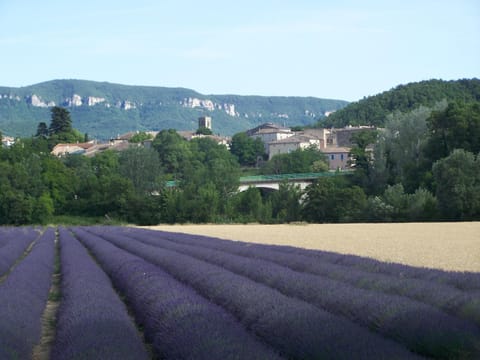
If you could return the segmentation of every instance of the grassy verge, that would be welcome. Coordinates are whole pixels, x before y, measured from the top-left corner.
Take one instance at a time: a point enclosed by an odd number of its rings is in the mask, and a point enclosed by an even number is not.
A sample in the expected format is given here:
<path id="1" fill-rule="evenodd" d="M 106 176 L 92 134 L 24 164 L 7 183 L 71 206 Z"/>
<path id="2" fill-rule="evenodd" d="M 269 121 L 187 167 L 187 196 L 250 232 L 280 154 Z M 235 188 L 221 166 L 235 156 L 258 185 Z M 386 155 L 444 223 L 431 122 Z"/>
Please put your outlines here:
<path id="1" fill-rule="evenodd" d="M 51 218 L 50 222 L 50 226 L 66 225 L 69 226 L 81 226 L 102 225 L 125 225 L 125 223 L 119 220 L 111 218 L 99 217 L 86 217 L 76 216 L 63 215 L 59 216 L 55 216 Z"/>

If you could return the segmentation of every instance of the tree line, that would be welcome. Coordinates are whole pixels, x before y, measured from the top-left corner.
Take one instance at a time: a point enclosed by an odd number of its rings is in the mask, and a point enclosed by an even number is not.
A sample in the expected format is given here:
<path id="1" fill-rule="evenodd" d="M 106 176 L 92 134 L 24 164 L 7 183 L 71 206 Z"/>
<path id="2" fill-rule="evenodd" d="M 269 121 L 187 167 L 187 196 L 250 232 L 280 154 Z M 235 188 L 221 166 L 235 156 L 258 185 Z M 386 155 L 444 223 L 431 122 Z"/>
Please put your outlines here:
<path id="1" fill-rule="evenodd" d="M 460 101 L 465 102 L 480 101 L 480 79 L 464 79 L 451 81 L 433 80 L 424 81 L 402 85 L 376 95 L 367 97 L 357 102 L 351 103 L 346 107 L 337 111 L 329 116 L 318 121 L 317 127 L 343 127 L 349 125 L 371 125 L 379 127 L 385 126 L 385 122 L 389 114 L 395 112 L 409 112 L 421 106 L 428 107 L 433 107 L 437 103 L 444 100 L 451 102 Z"/>
<path id="2" fill-rule="evenodd" d="M 262 143 L 241 133 L 233 136 L 231 150 L 206 136 L 187 141 L 174 130 L 161 130 L 148 148 L 134 142 L 129 149 L 121 152 L 105 151 L 93 157 L 72 154 L 58 159 L 49 153 L 58 141 L 86 138 L 67 125 L 70 120 L 68 112 L 60 111 L 61 126 L 57 126 L 58 109 L 52 111 L 52 125 L 40 125 L 36 136 L 17 140 L 13 147 L 0 149 L 0 223 L 14 225 L 69 221 L 88 219 L 93 222 L 118 221 L 142 224 L 197 222 L 249 222 L 278 223 L 299 221 L 320 222 L 471 220 L 480 220 L 480 104 L 476 102 L 443 102 L 429 108 L 424 107 L 408 112 L 397 112 L 389 115 L 384 129 L 374 132 L 358 132 L 353 138 L 354 146 L 351 151 L 355 167 L 352 175 L 319 178 L 304 191 L 288 183 L 282 183 L 278 191 L 267 192 L 254 188 L 238 193 L 239 177 L 246 171 L 266 174 L 325 171 L 328 167 L 325 157 L 318 149 L 312 148 L 275 156 L 267 161 Z"/>

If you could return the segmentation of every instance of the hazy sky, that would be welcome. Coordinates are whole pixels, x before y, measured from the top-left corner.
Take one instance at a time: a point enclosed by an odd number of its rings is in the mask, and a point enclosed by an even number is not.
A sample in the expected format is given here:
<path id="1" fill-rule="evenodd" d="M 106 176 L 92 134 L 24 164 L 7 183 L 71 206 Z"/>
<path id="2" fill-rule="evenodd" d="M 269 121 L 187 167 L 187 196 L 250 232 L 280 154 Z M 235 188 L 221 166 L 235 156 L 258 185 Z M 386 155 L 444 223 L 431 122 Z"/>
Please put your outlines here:
<path id="1" fill-rule="evenodd" d="M 202 1 L 178 0 L 96 0 L 68 1 L 0 0 L 0 86 L 23 86 L 54 79 L 81 79 L 129 84 L 192 88 L 204 94 L 311 96 L 352 101 L 387 90 L 399 84 L 435 78 L 450 79 L 480 77 L 480 0 L 365 0 L 361 1 L 283 0 L 206 0 Z"/>

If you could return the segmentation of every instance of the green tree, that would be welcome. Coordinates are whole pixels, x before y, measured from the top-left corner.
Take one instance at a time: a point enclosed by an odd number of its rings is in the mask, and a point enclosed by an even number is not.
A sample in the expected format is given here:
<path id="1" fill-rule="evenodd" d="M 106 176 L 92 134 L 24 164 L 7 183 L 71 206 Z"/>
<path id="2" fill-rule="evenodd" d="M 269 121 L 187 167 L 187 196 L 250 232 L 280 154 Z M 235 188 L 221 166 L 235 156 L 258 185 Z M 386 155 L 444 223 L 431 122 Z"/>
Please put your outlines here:
<path id="1" fill-rule="evenodd" d="M 119 158 L 119 173 L 125 177 L 131 180 L 136 192 L 140 194 L 150 194 L 154 192 L 158 192 L 162 187 L 161 174 L 161 166 L 158 154 L 155 150 L 142 147 L 132 147 L 120 153 Z"/>
<path id="2" fill-rule="evenodd" d="M 302 211 L 304 220 L 311 222 L 349 222 L 362 220 L 364 217 L 363 213 L 367 205 L 367 199 L 363 189 L 357 186 L 350 186 L 345 180 L 336 178 L 319 178 L 312 184 L 308 186 L 305 192 L 304 206 Z"/>
<path id="3" fill-rule="evenodd" d="M 44 192 L 34 203 L 32 214 L 32 222 L 40 224 L 47 224 L 54 212 L 54 204 L 48 192 Z"/>
<path id="4" fill-rule="evenodd" d="M 32 212 L 34 204 L 34 199 L 20 190 L 16 190 L 11 188 L 7 189 L 3 188 L 0 197 L 0 222 L 4 224 L 13 225 L 21 225 L 30 224 L 32 221 Z"/>
<path id="5" fill-rule="evenodd" d="M 42 162 L 43 171 L 42 176 L 42 181 L 48 190 L 51 199 L 53 203 L 56 214 L 63 214 L 69 211 L 69 204 L 74 199 L 75 189 L 78 180 L 74 175 L 71 169 L 67 168 L 63 163 L 56 158 L 52 157 L 45 157 Z"/>
<path id="6" fill-rule="evenodd" d="M 264 206 L 260 190 L 254 187 L 249 187 L 248 189 L 238 194 L 232 199 L 234 210 L 233 216 L 237 222 L 238 221 L 245 223 L 253 222 L 257 222 L 263 220 L 265 216 L 263 209 Z"/>
<path id="7" fill-rule="evenodd" d="M 197 129 L 196 134 L 201 135 L 212 135 L 213 133 L 211 129 L 203 126 L 202 126 Z"/>
<path id="8" fill-rule="evenodd" d="M 125 211 L 125 218 L 128 222 L 143 226 L 159 224 L 165 217 L 165 197 L 160 195 L 156 196 L 149 196 L 136 194 L 128 199 L 127 208 Z"/>
<path id="9" fill-rule="evenodd" d="M 480 104 L 478 101 L 469 103 L 461 102 L 454 102 L 449 104 L 445 110 L 433 112 L 431 116 L 427 120 L 430 137 L 427 149 L 427 153 L 433 161 L 446 157 L 455 149 L 463 149 L 475 154 L 480 152 Z"/>
<path id="10" fill-rule="evenodd" d="M 432 111 L 437 111 L 443 109 L 447 106 L 447 102 L 440 102 L 433 108 L 421 107 L 408 113 L 396 113 L 389 115 L 384 130 L 379 132 L 379 137 L 374 150 L 374 155 L 373 168 L 371 173 L 372 187 L 381 193 L 387 184 L 392 185 L 397 183 L 401 183 L 407 192 L 413 192 L 420 187 L 430 187 L 430 175 L 431 163 L 425 155 L 425 151 L 429 136 L 426 119 L 431 115 Z"/>
<path id="11" fill-rule="evenodd" d="M 432 170 L 436 187 L 436 195 L 441 214 L 445 219 L 456 220 L 480 220 L 480 159 L 473 154 L 462 149 L 455 149 L 448 157 L 441 159 L 434 163 Z"/>
<path id="12" fill-rule="evenodd" d="M 49 130 L 47 124 L 44 122 L 40 122 L 38 125 L 35 137 L 47 138 L 49 135 Z"/>
<path id="13" fill-rule="evenodd" d="M 311 146 L 305 149 L 298 149 L 290 153 L 284 154 L 279 154 L 274 156 L 262 166 L 262 174 L 275 174 L 298 173 L 307 173 L 315 170 L 328 168 L 326 157 L 319 149 L 314 146 Z"/>
<path id="14" fill-rule="evenodd" d="M 188 142 L 183 138 L 173 129 L 159 131 L 152 144 L 153 148 L 158 152 L 163 171 L 168 174 L 171 174 L 173 178 L 183 178 L 183 170 L 192 156 Z"/>
<path id="15" fill-rule="evenodd" d="M 144 132 L 138 132 L 132 136 L 129 140 L 130 143 L 141 143 L 147 140 L 149 140 L 153 139 L 153 136 L 151 134 Z"/>
<path id="16" fill-rule="evenodd" d="M 352 165 L 355 167 L 354 182 L 361 187 L 369 192 L 372 190 L 370 188 L 373 171 L 372 151 L 368 150 L 367 148 L 375 143 L 378 135 L 378 131 L 364 130 L 353 134 L 351 138 L 353 145 L 350 151 L 351 161 Z"/>
<path id="17" fill-rule="evenodd" d="M 265 158 L 265 151 L 263 143 L 260 138 L 252 138 L 248 136 L 245 132 L 241 132 L 234 135 L 232 139 L 230 150 L 233 155 L 237 158 L 239 163 L 244 166 L 253 166 L 257 164 L 259 158 Z"/>
<path id="18" fill-rule="evenodd" d="M 297 221 L 301 220 L 301 210 L 302 212 L 301 199 L 303 193 L 298 186 L 293 185 L 283 181 L 279 186 L 279 190 L 271 192 L 268 197 L 268 199 L 271 203 L 272 211 L 272 217 L 275 221 L 280 223 Z"/>
<path id="19" fill-rule="evenodd" d="M 108 177 L 118 173 L 119 167 L 119 157 L 118 153 L 110 150 L 107 150 L 99 154 L 92 158 L 91 163 L 93 170 L 94 174 L 99 178 L 104 177 Z"/>
<path id="20" fill-rule="evenodd" d="M 209 138 L 196 138 L 189 143 L 194 163 L 191 168 L 201 177 L 203 182 L 212 182 L 220 193 L 221 198 L 225 199 L 237 191 L 239 184 L 239 180 L 240 172 L 239 165 L 235 158 L 224 145 L 218 144 L 213 140 Z"/>
<path id="21" fill-rule="evenodd" d="M 224 145 L 220 145 L 210 138 L 197 138 L 188 143 L 192 155 L 186 164 L 183 171 L 184 176 L 180 183 L 182 194 L 179 199 L 183 204 L 185 210 L 183 219 L 193 221 L 208 222 L 226 213 L 226 207 L 230 197 L 236 193 L 239 183 L 239 165 L 233 156 Z"/>
<path id="22" fill-rule="evenodd" d="M 125 218 L 128 212 L 130 200 L 134 197 L 134 190 L 131 181 L 116 173 L 109 176 L 103 176 L 98 178 L 98 191 L 94 193 L 90 204 L 92 213 L 90 215 L 102 216 L 106 215 L 112 217 Z"/>
<path id="23" fill-rule="evenodd" d="M 409 201 L 408 220 L 413 221 L 427 221 L 438 220 L 439 216 L 438 211 L 438 203 L 436 198 L 430 191 L 420 188 L 415 191 L 415 193 L 409 196 Z"/>
<path id="24" fill-rule="evenodd" d="M 435 197 L 429 191 L 422 188 L 417 189 L 413 194 L 406 193 L 402 184 L 399 183 L 392 186 L 389 185 L 381 196 L 373 196 L 368 199 L 368 220 L 373 221 L 395 222 L 410 221 L 429 221 L 438 219 L 437 202 Z"/>
<path id="25" fill-rule="evenodd" d="M 50 136 L 51 135 L 65 133 L 71 133 L 73 130 L 72 125 L 72 121 L 70 116 L 70 112 L 66 109 L 61 107 L 56 106 L 51 109 L 51 123 L 49 129 Z"/>
<path id="26" fill-rule="evenodd" d="M 465 102 L 476 101 L 480 98 L 480 79 L 462 79 L 453 81 L 433 80 L 423 81 L 404 85 L 400 85 L 395 88 L 376 95 L 367 97 L 357 102 L 350 103 L 349 105 L 337 111 L 326 118 L 319 120 L 319 126 L 324 127 L 343 127 L 349 125 L 371 125 L 383 127 L 388 114 L 398 111 L 403 113 L 411 111 L 421 106 L 430 107 L 445 99 L 449 102 L 456 101 L 461 101 Z"/>
<path id="27" fill-rule="evenodd" d="M 70 143 L 81 142 L 85 140 L 85 136 L 77 130 L 72 127 L 72 122 L 71 118 L 70 113 L 67 109 L 60 107 L 56 106 L 51 109 L 51 121 L 49 129 L 49 135 L 48 142 L 50 149 L 59 143 Z"/>

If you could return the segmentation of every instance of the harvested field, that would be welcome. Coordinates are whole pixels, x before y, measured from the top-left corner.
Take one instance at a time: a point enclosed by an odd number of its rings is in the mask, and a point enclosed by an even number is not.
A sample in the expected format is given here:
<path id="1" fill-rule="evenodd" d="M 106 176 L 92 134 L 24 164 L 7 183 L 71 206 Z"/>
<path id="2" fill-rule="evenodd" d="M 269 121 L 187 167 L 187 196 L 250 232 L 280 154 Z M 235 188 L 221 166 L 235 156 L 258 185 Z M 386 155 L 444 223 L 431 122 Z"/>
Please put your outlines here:
<path id="1" fill-rule="evenodd" d="M 323 224 L 261 225 L 257 224 L 241 225 L 168 225 L 149 227 L 159 230 L 196 234 L 256 243 L 286 245 L 311 249 L 330 251 L 345 254 L 350 254 L 373 258 L 383 261 L 400 263 L 409 265 L 456 271 L 469 271 L 480 272 L 480 222 L 463 222 L 461 223 L 404 223 L 382 224 Z"/>

